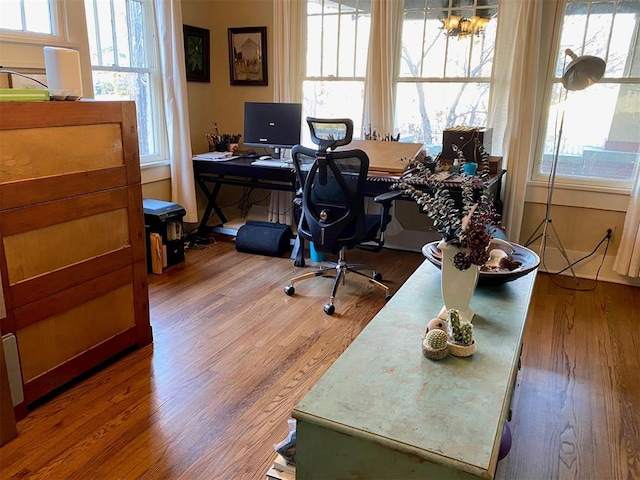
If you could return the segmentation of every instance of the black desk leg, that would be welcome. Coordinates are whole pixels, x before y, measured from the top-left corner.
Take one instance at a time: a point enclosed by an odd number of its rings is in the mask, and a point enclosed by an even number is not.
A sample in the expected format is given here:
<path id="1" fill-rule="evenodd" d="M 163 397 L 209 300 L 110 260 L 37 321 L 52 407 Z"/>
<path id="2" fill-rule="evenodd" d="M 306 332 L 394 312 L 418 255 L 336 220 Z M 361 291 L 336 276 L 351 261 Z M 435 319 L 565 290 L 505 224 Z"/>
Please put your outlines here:
<path id="1" fill-rule="evenodd" d="M 200 186 L 207 199 L 207 205 L 197 231 L 200 236 L 206 233 L 207 223 L 211 215 L 213 209 L 223 224 L 227 222 L 227 219 L 217 203 L 216 199 L 221 187 L 221 183 L 216 183 L 211 191 L 207 188 L 207 182 L 196 176 L 196 181 Z"/>

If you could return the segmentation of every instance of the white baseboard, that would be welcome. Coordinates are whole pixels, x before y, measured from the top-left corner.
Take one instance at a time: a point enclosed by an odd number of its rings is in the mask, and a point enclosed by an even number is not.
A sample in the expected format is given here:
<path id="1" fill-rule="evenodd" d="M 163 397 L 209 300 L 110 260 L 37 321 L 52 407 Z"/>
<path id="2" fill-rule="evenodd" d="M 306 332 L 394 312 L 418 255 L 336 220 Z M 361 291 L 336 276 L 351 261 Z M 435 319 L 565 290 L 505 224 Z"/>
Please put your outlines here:
<path id="1" fill-rule="evenodd" d="M 594 280 L 597 274 L 598 280 L 603 281 L 627 285 L 640 287 L 640 278 L 636 278 L 620 275 L 612 269 L 616 257 L 609 255 L 603 258 L 603 253 L 599 252 L 579 263 L 573 267 L 576 277 Z M 563 257 L 558 248 L 548 246 L 543 259 L 539 251 L 539 246 L 533 245 L 531 249 L 535 251 L 541 256 L 541 263 L 538 271 L 553 273 L 564 269 L 568 266 L 567 262 Z M 588 252 L 571 251 L 567 249 L 566 253 L 570 261 L 573 262 L 585 256 Z M 561 275 L 572 276 L 571 271 L 567 269 Z"/>

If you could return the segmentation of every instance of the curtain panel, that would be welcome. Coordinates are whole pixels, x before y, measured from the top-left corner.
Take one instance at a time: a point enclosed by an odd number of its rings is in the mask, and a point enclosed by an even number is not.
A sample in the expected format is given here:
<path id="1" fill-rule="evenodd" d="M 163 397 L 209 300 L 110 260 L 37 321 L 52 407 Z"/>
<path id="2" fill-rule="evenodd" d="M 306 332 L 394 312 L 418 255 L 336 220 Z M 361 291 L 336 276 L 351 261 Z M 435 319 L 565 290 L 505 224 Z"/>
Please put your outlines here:
<path id="1" fill-rule="evenodd" d="M 181 0 L 155 0 L 154 4 L 156 9 L 160 60 L 160 68 L 163 80 L 163 95 L 171 170 L 171 189 L 172 201 L 181 205 L 186 211 L 184 221 L 190 223 L 197 223 L 198 217 L 192 161 L 192 151 L 190 141 L 190 136 L 183 35 Z"/>
<path id="2" fill-rule="evenodd" d="M 615 260 L 613 270 L 620 274 L 631 277 L 640 277 L 640 167 L 637 167 L 635 175 L 633 187 L 626 215 L 621 240 Z"/>
<path id="3" fill-rule="evenodd" d="M 364 128 L 374 130 L 383 135 L 387 133 L 393 134 L 395 122 L 394 114 L 395 110 L 395 77 L 399 64 L 399 57 L 401 49 L 401 36 L 404 4 L 404 0 L 380 0 L 371 3 L 371 28 L 369 42 L 367 68 L 364 91 L 364 113 L 363 124 Z"/>
<path id="4" fill-rule="evenodd" d="M 306 52 L 303 47 L 304 43 L 306 22 L 305 17 L 305 3 L 295 0 L 280 0 L 273 3 L 273 29 L 274 53 L 273 94 L 275 102 L 302 102 L 302 84 L 300 80 L 303 75 L 302 67 Z M 271 191 L 268 215 L 268 221 L 293 226 L 293 216 L 292 212 L 293 196 L 291 192 Z"/>

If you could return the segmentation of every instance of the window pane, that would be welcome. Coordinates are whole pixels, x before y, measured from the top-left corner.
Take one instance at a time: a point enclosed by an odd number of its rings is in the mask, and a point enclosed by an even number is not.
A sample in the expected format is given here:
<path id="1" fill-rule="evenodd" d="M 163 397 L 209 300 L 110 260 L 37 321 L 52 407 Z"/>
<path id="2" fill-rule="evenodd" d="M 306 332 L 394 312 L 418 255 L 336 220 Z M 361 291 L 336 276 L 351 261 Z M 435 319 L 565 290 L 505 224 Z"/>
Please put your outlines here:
<path id="1" fill-rule="evenodd" d="M 429 154 L 434 155 L 442 149 L 442 133 L 445 128 L 458 125 L 479 126 L 486 126 L 489 89 L 489 83 L 423 83 L 399 83 L 397 89 L 396 124 L 399 129 L 402 141 L 424 143 Z"/>
<path id="2" fill-rule="evenodd" d="M 567 100 L 553 106 L 550 113 L 543 156 L 539 171 L 543 174 L 550 174 L 563 110 L 565 113 L 558 162 L 557 175 L 564 176 L 630 181 L 633 176 L 635 166 L 640 159 L 640 136 L 638 129 L 640 118 L 640 85 L 625 85 L 600 83 L 581 91 L 569 92 Z M 556 85 L 556 94 L 562 94 L 559 90 L 564 90 L 560 85 Z"/>
<path id="3" fill-rule="evenodd" d="M 53 34 L 56 30 L 52 24 L 52 9 L 51 0 L 25 0 L 22 2 L 19 0 L 0 0 L 0 28 L 18 31 L 46 34 Z M 23 14 L 24 12 L 24 23 L 23 25 Z"/>
<path id="4" fill-rule="evenodd" d="M 310 116 L 325 118 L 351 118 L 354 123 L 354 138 L 358 136 L 362 130 L 364 81 L 304 81 L 303 86 L 303 117 Z M 303 143 L 310 144 L 308 129 L 303 128 Z"/>
<path id="5" fill-rule="evenodd" d="M 23 30 L 21 17 L 20 2 L 19 0 L 6 0 L 1 2 L 0 3 L 0 28 L 15 30 Z"/>
<path id="6" fill-rule="evenodd" d="M 95 2 L 95 4 L 99 21 L 99 29 L 98 33 L 99 49 L 98 55 L 99 61 L 98 65 L 107 66 L 112 66 L 116 65 L 115 60 L 113 38 L 113 31 L 111 27 L 113 22 L 110 8 L 111 2 L 102 0 Z"/>
<path id="7" fill-rule="evenodd" d="M 52 33 L 51 17 L 50 4 L 49 0 L 24 0 L 25 10 L 26 30 L 32 32 L 48 34 Z"/>
<path id="8" fill-rule="evenodd" d="M 362 0 L 344 1 L 333 1 L 309 0 L 307 7 L 307 66 L 306 73 L 307 77 L 346 77 L 365 76 L 370 28 L 370 3 Z"/>
<path id="9" fill-rule="evenodd" d="M 154 141 L 154 131 L 149 73 L 110 72 L 93 70 L 94 91 L 96 100 L 134 100 L 136 104 L 139 130 L 139 139 L 140 155 L 153 155 L 159 153 L 155 150 Z"/>

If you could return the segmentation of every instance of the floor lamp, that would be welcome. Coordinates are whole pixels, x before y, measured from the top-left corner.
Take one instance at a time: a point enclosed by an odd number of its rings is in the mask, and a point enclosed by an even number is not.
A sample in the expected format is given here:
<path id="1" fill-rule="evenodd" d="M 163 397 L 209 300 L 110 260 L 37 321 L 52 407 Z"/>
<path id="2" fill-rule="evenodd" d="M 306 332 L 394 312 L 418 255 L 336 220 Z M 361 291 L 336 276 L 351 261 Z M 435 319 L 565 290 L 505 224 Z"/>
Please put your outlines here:
<path id="1" fill-rule="evenodd" d="M 565 113 L 563 109 L 559 126 L 549 181 L 548 193 L 544 218 L 524 245 L 528 246 L 542 236 L 540 252 L 540 257 L 543 258 L 548 239 L 555 243 L 565 260 L 576 282 L 577 280 L 575 272 L 553 223 L 550 214 L 557 170 Z M 562 79 L 562 84 L 567 91 L 582 90 L 599 81 L 603 76 L 606 64 L 604 60 L 598 57 L 588 55 L 579 57 L 570 49 L 566 49 L 564 53 L 572 59 L 564 72 Z M 552 238 L 549 232 L 549 226 L 555 238 Z"/>

